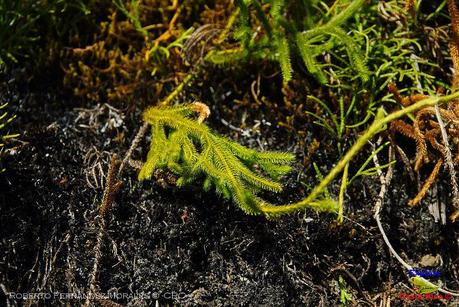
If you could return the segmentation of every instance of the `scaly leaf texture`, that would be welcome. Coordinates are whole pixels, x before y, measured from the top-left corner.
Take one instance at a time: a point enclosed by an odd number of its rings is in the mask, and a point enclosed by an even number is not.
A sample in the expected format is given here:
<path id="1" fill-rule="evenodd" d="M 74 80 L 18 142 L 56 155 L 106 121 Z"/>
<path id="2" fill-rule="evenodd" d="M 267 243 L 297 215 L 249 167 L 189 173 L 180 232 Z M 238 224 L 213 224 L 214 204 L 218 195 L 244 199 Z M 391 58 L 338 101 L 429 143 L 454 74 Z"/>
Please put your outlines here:
<path id="1" fill-rule="evenodd" d="M 290 57 L 289 47 L 287 39 L 284 37 L 279 37 L 276 39 L 277 45 L 277 58 L 280 64 L 284 82 L 289 82 L 292 78 L 292 69 Z"/>
<path id="2" fill-rule="evenodd" d="M 154 107 L 147 109 L 144 113 L 144 120 L 152 126 L 152 138 L 147 159 L 139 174 L 139 180 L 150 179 L 157 168 L 167 168 L 180 177 L 177 181 L 178 186 L 189 184 L 200 178 L 204 177 L 203 188 L 208 191 L 213 185 L 218 193 L 224 197 L 233 199 L 243 211 L 249 214 L 262 214 L 261 206 L 265 203 L 254 194 L 262 190 L 277 192 L 282 191 L 282 186 L 276 181 L 291 170 L 290 164 L 294 158 L 292 154 L 280 152 L 260 152 L 245 147 L 221 136 L 215 134 L 205 125 L 191 118 L 193 110 L 190 104 L 173 107 Z"/>
<path id="3" fill-rule="evenodd" d="M 296 2 L 292 4 L 282 0 L 237 0 L 236 4 L 240 10 L 239 21 L 239 26 L 235 33 L 234 37 L 242 43 L 238 53 L 231 52 L 229 57 L 224 51 L 213 51 L 205 59 L 216 64 L 231 63 L 245 56 L 273 60 L 279 62 L 284 82 L 287 82 L 292 79 L 292 62 L 291 57 L 294 51 L 300 55 L 308 71 L 312 74 L 323 84 L 327 84 L 327 78 L 316 58 L 320 55 L 335 47 L 339 43 L 343 43 L 351 64 L 357 71 L 362 81 L 366 82 L 369 78 L 369 74 L 364 57 L 357 43 L 346 34 L 340 27 L 345 22 L 354 15 L 364 5 L 365 0 L 346 1 L 350 3 L 345 8 L 338 12 L 333 11 L 330 17 L 318 9 L 318 1 L 309 2 L 305 1 Z M 255 35 L 251 25 L 251 9 L 255 10 L 255 15 L 264 29 L 266 36 Z M 270 4 L 269 15 L 263 11 L 263 4 Z M 299 12 L 309 13 L 298 17 Z M 264 48 L 268 52 L 261 52 Z"/>
<path id="4" fill-rule="evenodd" d="M 365 60 L 360 51 L 357 45 L 354 40 L 349 37 L 345 31 L 338 27 L 327 29 L 326 33 L 333 36 L 337 38 L 346 46 L 346 50 L 348 54 L 349 59 L 351 63 L 359 74 L 360 78 L 364 81 L 368 81 L 369 77 L 369 72 L 367 67 L 365 63 Z"/>

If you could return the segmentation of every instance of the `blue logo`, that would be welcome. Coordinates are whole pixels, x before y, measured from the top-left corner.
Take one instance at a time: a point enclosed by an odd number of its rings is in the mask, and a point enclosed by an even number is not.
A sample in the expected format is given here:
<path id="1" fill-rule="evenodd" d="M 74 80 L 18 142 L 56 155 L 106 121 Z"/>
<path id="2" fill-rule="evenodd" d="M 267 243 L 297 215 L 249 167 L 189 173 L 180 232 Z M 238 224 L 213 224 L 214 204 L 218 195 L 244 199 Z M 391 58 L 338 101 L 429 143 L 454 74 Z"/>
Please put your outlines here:
<path id="1" fill-rule="evenodd" d="M 415 269 L 411 269 L 408 271 L 408 275 L 411 277 L 415 276 L 426 277 L 438 277 L 442 276 L 441 271 L 437 270 L 417 269 L 413 268 Z"/>

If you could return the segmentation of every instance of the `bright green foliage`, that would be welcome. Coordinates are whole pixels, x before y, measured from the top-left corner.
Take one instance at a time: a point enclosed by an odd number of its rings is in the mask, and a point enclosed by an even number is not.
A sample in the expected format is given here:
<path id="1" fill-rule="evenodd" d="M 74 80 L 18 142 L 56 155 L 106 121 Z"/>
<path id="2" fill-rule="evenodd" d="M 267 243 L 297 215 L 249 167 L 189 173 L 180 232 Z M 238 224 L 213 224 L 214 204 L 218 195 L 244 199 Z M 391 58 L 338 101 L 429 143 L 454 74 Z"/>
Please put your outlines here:
<path id="1" fill-rule="evenodd" d="M 239 11 L 239 25 L 234 37 L 241 42 L 242 48 L 237 49 L 237 56 L 233 52 L 231 57 L 223 57 L 229 50 L 212 51 L 205 57 L 208 61 L 218 64 L 229 62 L 248 56 L 252 58 L 267 59 L 278 61 L 280 65 L 284 81 L 289 81 L 292 77 L 292 55 L 297 54 L 301 57 L 308 71 L 316 77 L 321 83 L 328 83 L 322 68 L 324 65 L 317 62 L 317 57 L 325 52 L 329 51 L 339 45 L 345 45 L 350 66 L 354 67 L 360 77 L 364 81 L 368 80 L 368 73 L 364 57 L 358 45 L 348 35 L 341 26 L 363 6 L 364 0 L 348 1 L 336 1 L 332 8 L 328 8 L 325 3 L 318 1 L 297 1 L 291 2 L 280 0 L 238 0 L 237 4 Z M 265 34 L 260 36 L 258 29 L 255 34 L 252 25 L 255 21 L 250 17 L 252 9 Z M 270 6 L 269 13 L 265 12 L 266 3 Z"/>
<path id="2" fill-rule="evenodd" d="M 152 126 L 152 138 L 147 160 L 139 174 L 139 180 L 150 179 L 155 169 L 160 168 L 167 168 L 180 177 L 177 181 L 178 186 L 189 184 L 201 177 L 205 177 L 203 186 L 206 191 L 214 185 L 217 192 L 227 199 L 232 198 L 247 214 L 260 214 L 263 201 L 257 197 L 256 193 L 262 190 L 277 192 L 282 191 L 282 186 L 276 181 L 282 176 L 290 171 L 290 164 L 294 158 L 292 154 L 280 152 L 257 152 L 211 132 L 207 126 L 191 118 L 193 111 L 193 105 L 188 104 L 175 107 L 154 107 L 147 109 L 144 113 L 144 120 Z M 262 172 L 267 175 L 269 179 L 260 174 Z"/>
<path id="3" fill-rule="evenodd" d="M 306 208 L 312 208 L 327 211 L 335 211 L 339 209 L 337 204 L 328 199 L 318 199 L 335 177 L 348 167 L 349 163 L 360 151 L 372 137 L 386 129 L 388 123 L 423 108 L 452 101 L 459 98 L 459 91 L 453 94 L 445 96 L 431 97 L 417 102 L 403 109 L 394 112 L 386 116 L 383 108 L 378 109 L 377 113 L 373 122 L 369 127 L 356 141 L 341 159 L 329 172 L 321 181 L 310 193 L 306 198 L 296 203 L 286 205 L 274 206 L 266 204 L 262 207 L 263 212 L 268 216 L 277 216 L 297 211 Z"/>
<path id="4" fill-rule="evenodd" d="M 436 58 L 441 52 L 448 53 L 447 49 L 438 47 L 444 51 L 438 50 L 422 42 L 428 39 L 420 36 L 426 20 L 421 18 L 423 14 L 418 14 L 419 23 L 415 23 L 413 19 L 406 13 L 404 2 L 392 0 L 381 2 L 371 2 L 363 6 L 359 12 L 360 18 L 352 18 L 352 30 L 348 32 L 346 38 L 351 41 L 365 53 L 366 65 L 370 71 L 368 82 L 363 83 L 352 65 L 343 65 L 336 61 L 332 61 L 323 67 L 325 78 L 330 81 L 326 88 L 318 93 L 312 91 L 308 93 L 307 100 L 308 106 L 306 112 L 316 124 L 321 126 L 336 140 L 338 150 L 341 154 L 354 140 L 350 135 L 355 134 L 372 120 L 378 107 L 397 103 L 387 89 L 390 82 L 395 83 L 400 88 L 403 95 L 418 93 L 435 95 L 438 88 L 442 87 L 448 90 L 450 86 L 437 76 L 443 76 L 448 73 L 448 65 L 440 65 L 427 59 Z M 343 43 L 326 53 L 335 55 L 339 58 L 344 58 L 349 51 Z M 382 14 L 381 5 L 386 15 L 406 18 L 404 23 L 396 20 L 388 22 Z M 447 38 L 438 37 L 440 42 Z"/>

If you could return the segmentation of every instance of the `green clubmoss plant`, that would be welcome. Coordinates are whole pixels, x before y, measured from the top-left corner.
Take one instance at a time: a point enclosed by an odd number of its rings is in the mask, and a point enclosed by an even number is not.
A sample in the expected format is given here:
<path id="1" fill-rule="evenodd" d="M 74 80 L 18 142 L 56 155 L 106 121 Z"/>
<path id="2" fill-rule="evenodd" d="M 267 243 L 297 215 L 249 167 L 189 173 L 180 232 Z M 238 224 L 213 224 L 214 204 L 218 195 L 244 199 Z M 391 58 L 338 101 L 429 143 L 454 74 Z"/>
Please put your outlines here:
<path id="1" fill-rule="evenodd" d="M 365 132 L 361 135 L 343 157 L 310 193 L 306 198 L 296 203 L 283 205 L 272 205 L 257 197 L 256 193 L 262 190 L 278 192 L 282 190 L 282 186 L 277 182 L 281 176 L 290 171 L 290 164 L 293 159 L 291 154 L 280 152 L 259 152 L 245 147 L 212 132 L 206 125 L 202 124 L 202 120 L 210 114 L 209 109 L 202 103 L 187 104 L 173 107 L 161 106 L 148 108 L 144 113 L 144 121 L 152 126 L 152 138 L 147 160 L 139 174 L 139 180 L 150 179 L 157 168 L 167 168 L 178 175 L 177 185 L 182 186 L 193 182 L 200 177 L 204 177 L 204 190 L 209 190 L 211 186 L 215 186 L 217 192 L 227 198 L 232 198 L 247 214 L 263 214 L 270 218 L 309 208 L 320 211 L 339 212 L 342 216 L 342 208 L 337 201 L 323 196 L 324 192 L 329 184 L 344 170 L 345 184 L 341 187 L 342 192 L 347 184 L 347 169 L 350 162 L 373 136 L 386 129 L 388 123 L 418 110 L 454 100 L 459 98 L 459 91 L 450 95 L 437 97 L 429 97 L 400 110 L 386 115 L 383 107 L 379 109 L 373 122 Z M 192 112 L 198 112 L 200 115 L 197 121 L 191 118 Z M 261 172 L 265 173 L 269 178 L 264 177 Z M 340 196 L 342 205 L 343 191 Z"/>
<path id="2" fill-rule="evenodd" d="M 179 176 L 177 183 L 178 187 L 189 184 L 200 178 L 204 177 L 203 187 L 207 192 L 213 185 L 217 192 L 227 199 L 232 198 L 247 214 L 262 214 L 261 208 L 262 200 L 256 196 L 257 191 L 266 190 L 276 192 L 282 191 L 282 186 L 276 181 L 283 175 L 289 172 L 291 168 L 289 165 L 295 157 L 291 154 L 282 152 L 260 152 L 245 147 L 212 132 L 202 121 L 209 112 L 206 105 L 199 103 L 169 107 L 153 107 L 146 110 L 144 114 L 144 120 L 152 126 L 152 138 L 147 160 L 139 174 L 139 180 L 150 179 L 155 169 L 160 168 L 167 168 Z M 200 112 L 199 120 L 195 120 L 190 117 L 195 112 Z"/>
<path id="3" fill-rule="evenodd" d="M 362 80 L 368 80 L 368 73 L 364 57 L 357 44 L 346 32 L 342 27 L 345 22 L 357 13 L 364 4 L 365 0 L 347 1 L 338 1 L 329 9 L 325 3 L 317 0 L 288 2 L 283 0 L 262 1 L 258 0 L 240 0 L 236 1 L 239 17 L 239 25 L 233 37 L 240 41 L 241 46 L 234 49 L 220 50 L 213 50 L 207 54 L 206 60 L 218 64 L 222 64 L 245 58 L 269 59 L 279 62 L 284 81 L 292 80 L 292 55 L 296 54 L 300 56 L 309 72 L 315 76 L 321 83 L 327 83 L 327 79 L 317 59 L 318 56 L 334 48 L 338 45 L 344 45 L 351 66 L 355 68 Z M 262 35 L 259 30 L 254 30 L 253 24 L 257 22 L 264 29 Z M 252 18 L 252 11 L 257 18 Z M 271 7 L 267 12 L 265 7 Z"/>

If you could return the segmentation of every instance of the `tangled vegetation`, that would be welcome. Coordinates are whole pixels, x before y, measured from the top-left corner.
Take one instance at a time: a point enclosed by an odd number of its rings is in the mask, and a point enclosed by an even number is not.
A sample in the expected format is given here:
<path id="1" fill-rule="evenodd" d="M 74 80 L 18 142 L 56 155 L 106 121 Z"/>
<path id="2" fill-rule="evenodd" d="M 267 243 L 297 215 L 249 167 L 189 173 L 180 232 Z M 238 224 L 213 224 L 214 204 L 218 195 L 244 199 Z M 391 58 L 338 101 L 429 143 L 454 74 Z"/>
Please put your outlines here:
<path id="1" fill-rule="evenodd" d="M 266 88 L 270 78 L 256 78 L 250 85 L 250 95 L 245 95 L 238 100 L 240 107 L 248 106 L 263 110 L 281 126 L 292 130 L 301 138 L 306 134 L 305 123 L 314 122 L 317 126 L 317 140 L 326 134 L 337 142 L 338 159 L 356 142 L 355 136 L 366 129 L 381 106 L 387 110 L 406 107 L 434 95 L 439 91 L 456 90 L 456 80 L 451 87 L 444 81 L 449 72 L 443 67 L 448 55 L 442 46 L 449 38 L 439 21 L 443 16 L 444 1 L 428 15 L 422 14 L 423 2 L 407 1 L 404 6 L 396 2 L 330 1 L 287 2 L 283 0 L 219 1 L 210 5 L 197 1 L 167 3 L 155 0 L 112 1 L 68 4 L 62 1 L 40 2 L 4 2 L 1 9 L 2 41 L 0 58 L 3 66 L 31 56 L 39 40 L 41 49 L 48 51 L 48 60 L 65 44 L 58 57 L 64 70 L 64 82 L 76 95 L 94 101 L 121 102 L 131 108 L 136 104 L 142 107 L 160 99 L 166 92 L 184 93 L 199 85 L 198 79 L 212 78 L 206 71 L 210 64 L 226 72 L 231 64 L 241 68 L 249 62 L 261 64 L 261 70 L 272 71 L 269 62 L 273 60 L 279 63 L 282 79 L 276 78 L 271 88 Z M 418 204 L 438 175 L 448 152 L 439 139 L 442 130 L 431 118 L 435 113 L 432 107 L 416 112 L 413 125 L 399 119 L 391 123 L 390 131 L 400 133 L 416 142 L 416 152 L 414 170 L 419 173 L 422 166 L 430 161 L 428 144 L 442 154 L 431 174 L 410 204 Z M 453 38 L 450 44 L 451 56 L 456 70 L 457 10 L 453 1 L 447 1 L 453 22 Z M 453 139 L 457 112 L 454 101 L 438 112 L 452 125 L 447 131 Z M 306 152 L 305 163 L 311 163 L 311 157 L 321 148 L 321 142 L 316 140 L 309 144 L 303 143 Z M 104 5 L 105 9 L 99 12 L 97 30 L 91 33 L 84 32 L 89 23 L 93 24 L 96 11 Z M 347 165 L 342 187 L 352 183 L 359 175 L 372 173 L 359 170 L 346 181 L 348 169 Z M 227 191 L 217 184 L 217 189 L 225 195 L 240 191 L 233 186 Z M 406 166 L 411 167 L 402 148 L 398 146 Z M 425 47 L 420 44 L 421 39 L 430 42 Z M 405 92 L 412 93 L 409 98 L 401 97 Z M 241 196 L 236 198 L 239 204 L 244 203 Z M 429 60 L 436 56 L 438 64 Z M 150 178 L 155 162 L 148 172 Z M 370 166 L 368 158 L 363 167 Z M 37 26 L 47 19 L 45 26 Z M 403 89 L 400 93 L 394 84 Z M 170 98 L 164 105 L 172 103 Z"/>
<path id="2" fill-rule="evenodd" d="M 87 27 L 91 27 L 94 14 L 92 10 L 97 11 L 104 6 L 105 1 L 82 1 L 42 0 L 36 1 L 30 0 L 18 1 L 0 0 L 0 72 L 19 64 L 26 66 L 29 70 L 39 74 L 42 69 L 58 65 L 63 58 L 69 45 L 76 41 L 85 42 L 84 38 L 81 34 Z"/>
<path id="3" fill-rule="evenodd" d="M 346 193 L 355 185 L 379 173 L 382 189 L 375 217 L 380 228 L 379 212 L 386 187 L 385 178 L 391 178 L 393 164 L 398 163 L 404 167 L 399 174 L 407 174 L 418 187 L 406 205 L 410 207 L 419 206 L 444 171 L 450 185 L 447 211 L 453 224 L 459 217 L 459 192 L 456 170 L 459 160 L 459 11 L 454 0 L 430 1 L 322 0 L 300 1 L 268 0 L 166 1 L 162 0 L 20 1 L 0 0 L 0 72 L 7 75 L 23 67 L 35 77 L 51 68 L 67 90 L 87 105 L 105 103 L 123 115 L 132 115 L 130 125 L 138 126 L 141 121 L 132 119 L 143 111 L 143 125 L 119 167 L 117 157 L 113 155 L 107 177 L 101 176 L 105 192 L 99 213 L 101 220 L 88 292 L 95 293 L 102 243 L 115 193 L 121 190 L 124 167 L 129 164 L 140 169 L 137 179 L 155 181 L 158 168 L 175 176 L 174 185 L 178 187 L 200 185 L 206 193 L 213 188 L 222 199 L 234 201 L 244 213 L 272 218 L 306 209 L 337 214 L 337 225 L 342 224 L 348 212 Z M 292 169 L 296 170 L 294 182 L 303 188 L 301 196 L 280 202 L 268 192 L 282 192 L 283 182 Z M 149 150 L 144 163 L 140 165 L 131 159 L 149 125 L 151 130 Z M 272 151 L 270 138 L 260 138 L 268 127 L 293 146 Z M 0 136 L 2 141 L 15 136 L 4 132 L 14 117 L 3 111 L 7 104 L 0 103 Z M 342 305 L 355 297 L 346 292 L 348 285 L 339 274 L 339 289 Z M 414 277 L 412 283 L 436 292 L 443 288 Z M 129 147 L 126 138 L 120 132 L 120 148 Z M 389 157 L 379 164 L 377 156 L 387 152 Z M 245 146 L 241 145 L 248 136 L 254 137 Z M 392 253 L 393 248 L 381 231 Z M 215 116 L 202 123 L 211 113 Z M 377 134 L 381 140 L 372 143 Z M 407 268 L 412 267 L 399 260 Z"/>
<path id="4" fill-rule="evenodd" d="M 252 61 L 268 72 L 275 70 L 268 62 L 278 62 L 282 76 L 267 88 L 270 78 L 258 76 L 250 85 L 250 91 L 238 100 L 240 106 L 248 106 L 264 110 L 281 126 L 291 129 L 301 137 L 306 134 L 305 123 L 313 122 L 318 126 L 316 140 L 327 134 L 337 141 L 339 158 L 355 143 L 355 135 L 365 130 L 381 106 L 389 110 L 410 105 L 437 93 L 457 89 L 457 81 L 446 82 L 449 72 L 444 68 L 448 55 L 441 46 L 449 40 L 444 26 L 437 21 L 444 17 L 443 8 L 447 2 L 453 21 L 453 38 L 449 46 L 455 70 L 457 65 L 456 28 L 457 12 L 454 1 L 443 1 L 427 15 L 421 11 L 431 4 L 407 0 L 404 6 L 394 1 L 324 1 L 288 2 L 280 0 L 217 1 L 211 5 L 197 1 L 189 2 L 148 0 L 114 1 L 76 2 L 72 4 L 62 1 L 33 2 L 2 1 L 0 16 L 1 29 L 0 63 L 5 68 L 42 50 L 38 62 L 48 62 L 56 52 L 64 72 L 64 82 L 76 95 L 94 101 L 106 100 L 126 104 L 132 108 L 136 104 L 142 107 L 160 98 L 178 85 L 176 92 L 186 92 L 199 85 L 198 79 L 206 80 L 212 77 L 206 71 L 210 65 L 217 65 L 213 69 L 228 70 L 230 65 L 241 67 Z M 438 175 L 448 152 L 439 139 L 442 130 L 431 118 L 435 112 L 432 108 L 420 110 L 415 116 L 413 124 L 400 120 L 391 123 L 391 133 L 398 132 L 416 142 L 416 152 L 414 170 L 419 173 L 422 166 L 430 161 L 428 144 L 441 155 L 430 176 L 410 204 L 415 205 L 421 200 Z M 455 137 L 456 108 L 454 102 L 438 112 L 452 125 L 447 130 L 451 139 Z M 302 143 L 308 156 L 319 150 L 321 143 L 316 141 L 310 144 Z M 96 25 L 97 31 L 86 33 L 88 25 Z M 425 46 L 419 44 L 422 39 L 429 43 Z M 311 163 L 311 157 L 306 157 L 304 163 Z M 430 61 L 432 57 L 438 59 L 438 63 Z M 410 98 L 402 98 L 406 91 Z M 399 92 L 394 84 L 403 89 Z"/>
<path id="5" fill-rule="evenodd" d="M 363 56 L 357 44 L 347 36 L 341 25 L 354 15 L 362 7 L 364 0 L 353 1 L 349 4 L 345 3 L 335 2 L 332 7 L 323 9 L 319 6 L 320 1 L 313 1 L 290 3 L 281 0 L 277 1 L 237 1 L 238 10 L 234 13 L 239 15 L 239 24 L 234 36 L 242 45 L 233 49 L 209 52 L 205 59 L 216 64 L 230 63 L 247 57 L 262 59 L 272 59 L 279 62 L 284 81 L 286 82 L 292 80 L 292 51 L 296 49 L 296 54 L 300 55 L 308 71 L 313 74 L 323 83 L 327 83 L 326 77 L 316 59 L 318 55 L 335 48 L 338 43 L 343 44 L 347 53 L 350 66 L 354 67 L 362 80 L 368 80 L 368 74 Z M 251 19 L 251 12 L 252 8 L 260 26 L 254 30 Z"/>

